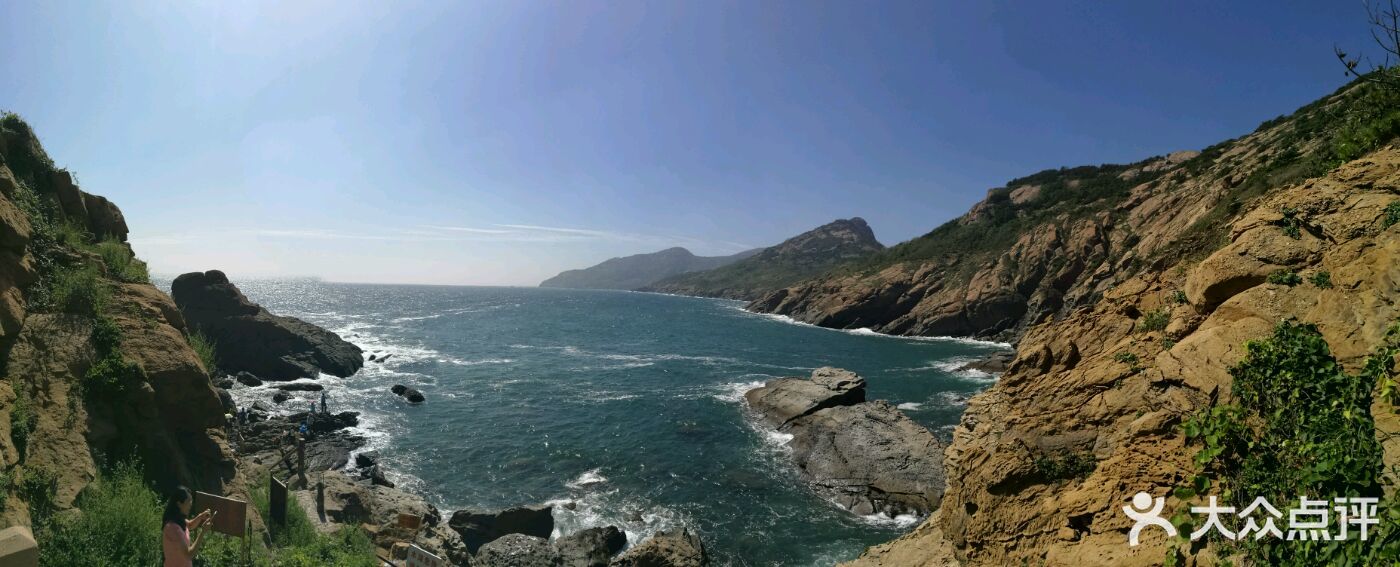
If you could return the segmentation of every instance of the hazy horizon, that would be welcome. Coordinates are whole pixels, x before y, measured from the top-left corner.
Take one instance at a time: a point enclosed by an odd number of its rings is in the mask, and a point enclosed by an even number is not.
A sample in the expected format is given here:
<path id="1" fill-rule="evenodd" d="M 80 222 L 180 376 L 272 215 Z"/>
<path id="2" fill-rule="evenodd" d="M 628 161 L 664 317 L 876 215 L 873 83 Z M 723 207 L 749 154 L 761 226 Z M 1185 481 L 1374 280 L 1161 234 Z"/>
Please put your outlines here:
<path id="1" fill-rule="evenodd" d="M 1014 3 L 570 2 L 211 4 L 74 2 L 10 2 L 0 9 L 0 107 L 25 117 L 59 165 L 73 170 L 84 189 L 113 199 L 127 216 L 133 247 L 159 274 L 220 269 L 239 278 L 312 277 L 343 282 L 531 286 L 561 271 L 678 245 L 708 257 L 771 245 L 837 218 L 864 217 L 886 246 L 918 236 L 955 217 L 1007 180 L 1052 167 L 1132 161 L 1233 138 L 1331 92 L 1346 81 L 1331 48 L 1363 49 L 1369 45 L 1361 5 L 1182 2 L 1123 5 L 1071 1 L 1052 7 Z"/>

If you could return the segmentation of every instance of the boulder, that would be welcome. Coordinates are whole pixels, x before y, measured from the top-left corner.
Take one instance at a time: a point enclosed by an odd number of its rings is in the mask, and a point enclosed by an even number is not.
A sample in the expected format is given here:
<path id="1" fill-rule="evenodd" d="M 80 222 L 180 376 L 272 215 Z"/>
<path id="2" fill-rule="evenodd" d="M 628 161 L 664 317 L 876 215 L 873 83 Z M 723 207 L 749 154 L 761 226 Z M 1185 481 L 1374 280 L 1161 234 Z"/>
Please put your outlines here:
<path id="1" fill-rule="evenodd" d="M 285 402 L 290 399 L 290 394 L 284 391 L 279 391 L 273 394 L 272 400 L 274 403 L 281 404 Z"/>
<path id="2" fill-rule="evenodd" d="M 231 372 L 247 371 L 265 379 L 286 380 L 307 377 L 314 378 L 322 372 L 341 377 L 351 376 L 364 362 L 359 348 L 327 330 L 295 318 L 274 315 L 249 300 L 220 271 L 212 270 L 204 273 L 194 272 L 178 276 L 172 284 L 172 295 L 189 325 L 202 332 L 218 345 L 221 359 Z"/>
<path id="3" fill-rule="evenodd" d="M 414 388 L 406 386 L 399 384 L 401 385 L 394 385 L 390 391 L 412 403 L 421 403 L 425 401 L 425 398 L 421 392 Z"/>
<path id="4" fill-rule="evenodd" d="M 262 385 L 263 381 L 256 376 L 248 372 L 244 371 L 245 372 L 239 372 L 234 375 L 234 379 L 239 383 L 249 387 L 254 387 Z"/>
<path id="5" fill-rule="evenodd" d="M 793 457 L 804 478 L 817 493 L 860 515 L 883 513 L 892 516 L 911 512 L 925 514 L 938 507 L 945 484 L 942 458 L 944 445 L 929 431 L 903 415 L 898 409 L 884 401 L 865 402 L 864 380 L 852 372 L 831 368 L 814 370 L 811 379 L 781 377 L 745 394 L 751 408 L 778 430 L 792 435 Z"/>
<path id="6" fill-rule="evenodd" d="M 852 372 L 828 367 L 814 370 L 810 379 L 794 378 L 783 378 L 769 382 L 763 386 L 746 392 L 745 398 L 751 408 L 758 412 L 771 425 L 780 426 L 824 408 L 853 404 L 865 401 L 865 380 Z"/>
<path id="7" fill-rule="evenodd" d="M 607 567 L 611 558 L 625 547 L 627 542 L 625 533 L 615 526 L 588 528 L 560 538 L 553 543 L 564 567 Z"/>
<path id="8" fill-rule="evenodd" d="M 635 546 L 616 558 L 611 564 L 618 567 L 696 567 L 708 565 L 708 559 L 702 542 L 699 537 L 685 529 L 677 531 L 661 532 Z"/>
<path id="9" fill-rule="evenodd" d="M 355 461 L 357 468 L 367 468 L 375 466 L 379 463 L 379 455 L 377 451 L 366 451 L 355 455 Z"/>
<path id="10" fill-rule="evenodd" d="M 561 565 L 560 557 L 550 545 L 547 539 L 519 534 L 508 534 L 484 545 L 477 551 L 470 564 L 476 567 L 548 567 Z"/>
<path id="11" fill-rule="evenodd" d="M 499 510 L 464 509 L 454 512 L 447 524 L 459 534 L 467 548 L 474 553 L 483 545 L 509 534 L 521 534 L 543 538 L 549 538 L 555 526 L 551 506 L 522 506 Z"/>

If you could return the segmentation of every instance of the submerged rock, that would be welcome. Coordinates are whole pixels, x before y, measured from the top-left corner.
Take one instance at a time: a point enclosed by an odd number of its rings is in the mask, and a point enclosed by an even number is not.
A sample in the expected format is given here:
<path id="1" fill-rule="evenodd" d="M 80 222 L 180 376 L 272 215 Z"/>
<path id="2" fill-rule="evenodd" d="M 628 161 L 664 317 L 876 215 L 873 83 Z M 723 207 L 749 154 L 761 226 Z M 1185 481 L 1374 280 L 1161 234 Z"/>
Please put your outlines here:
<path id="1" fill-rule="evenodd" d="M 305 377 L 316 377 L 321 371 L 340 377 L 350 376 L 363 365 L 362 350 L 329 331 L 296 318 L 274 315 L 246 298 L 220 271 L 212 270 L 204 273 L 194 272 L 178 276 L 172 284 L 172 295 L 189 325 L 207 335 L 218 347 L 222 368 L 233 372 L 246 371 L 270 380 L 288 380 Z"/>
<path id="2" fill-rule="evenodd" d="M 699 537 L 685 529 L 677 531 L 661 532 L 635 546 L 615 559 L 611 564 L 618 567 L 696 567 L 708 565 L 708 558 L 703 545 Z"/>
<path id="3" fill-rule="evenodd" d="M 782 432 L 792 434 L 793 458 L 810 486 L 823 496 L 860 515 L 880 513 L 892 516 L 911 512 L 925 514 L 937 508 L 945 485 L 942 459 L 943 445 L 931 432 L 906 417 L 895 407 L 884 401 L 865 401 L 865 381 L 850 371 L 822 367 L 814 371 L 811 379 L 785 378 L 774 380 L 745 394 L 750 407 Z"/>
<path id="4" fill-rule="evenodd" d="M 325 388 L 321 384 L 302 382 L 296 383 L 273 385 L 272 388 L 283 391 L 291 392 L 292 391 L 320 391 Z"/>
<path id="5" fill-rule="evenodd" d="M 454 512 L 447 525 L 457 532 L 468 549 L 474 553 L 482 546 L 503 536 L 510 534 L 521 534 L 543 538 L 549 538 L 554 528 L 554 523 L 551 506 L 522 506 L 499 510 L 464 509 Z"/>
<path id="6" fill-rule="evenodd" d="M 391 392 L 403 398 L 412 403 L 421 403 L 425 401 L 425 398 L 421 392 L 414 388 L 399 384 L 397 384 L 391 387 Z"/>

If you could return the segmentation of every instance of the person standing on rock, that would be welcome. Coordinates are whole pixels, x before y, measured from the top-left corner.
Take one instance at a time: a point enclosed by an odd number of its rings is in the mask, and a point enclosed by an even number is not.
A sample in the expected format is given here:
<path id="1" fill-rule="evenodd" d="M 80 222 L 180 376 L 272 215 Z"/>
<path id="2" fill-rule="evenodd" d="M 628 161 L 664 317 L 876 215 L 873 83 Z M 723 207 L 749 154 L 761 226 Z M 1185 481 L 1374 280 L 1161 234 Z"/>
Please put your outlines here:
<path id="1" fill-rule="evenodd" d="M 320 397 L 320 407 L 321 413 L 325 414 L 328 413 L 327 408 L 327 393 L 323 390 Z"/>
<path id="2" fill-rule="evenodd" d="M 170 495 L 163 515 L 162 544 L 164 559 L 163 567 L 192 567 L 194 557 L 198 555 L 203 540 L 202 536 L 213 514 L 206 509 L 190 521 L 186 521 L 193 502 L 191 494 L 187 488 L 179 486 Z M 192 543 L 189 530 L 196 530 Z"/>

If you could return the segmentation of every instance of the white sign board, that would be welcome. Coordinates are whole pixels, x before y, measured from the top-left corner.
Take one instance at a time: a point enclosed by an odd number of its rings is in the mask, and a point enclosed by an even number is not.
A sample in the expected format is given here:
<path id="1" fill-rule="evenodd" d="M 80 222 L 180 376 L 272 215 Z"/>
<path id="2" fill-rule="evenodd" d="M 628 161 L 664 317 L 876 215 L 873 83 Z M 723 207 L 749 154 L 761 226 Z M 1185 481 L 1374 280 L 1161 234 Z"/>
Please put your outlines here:
<path id="1" fill-rule="evenodd" d="M 411 545 L 407 552 L 406 563 L 407 567 L 448 567 L 447 563 L 442 559 L 435 555 L 424 550 L 416 545 Z"/>

